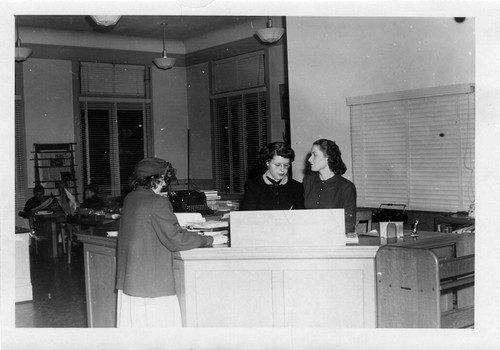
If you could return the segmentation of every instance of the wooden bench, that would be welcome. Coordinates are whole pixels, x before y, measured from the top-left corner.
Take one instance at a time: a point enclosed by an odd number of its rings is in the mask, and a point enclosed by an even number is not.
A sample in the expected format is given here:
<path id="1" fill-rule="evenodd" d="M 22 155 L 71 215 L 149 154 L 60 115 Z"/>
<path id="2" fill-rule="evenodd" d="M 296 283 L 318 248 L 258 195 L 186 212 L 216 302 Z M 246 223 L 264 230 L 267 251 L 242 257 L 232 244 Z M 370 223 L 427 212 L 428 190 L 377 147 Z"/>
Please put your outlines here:
<path id="1" fill-rule="evenodd" d="M 377 313 L 378 327 L 385 328 L 469 328 L 474 326 L 474 233 L 467 233 L 458 236 L 455 241 L 428 244 L 422 243 L 403 245 L 387 245 L 380 248 L 377 253 L 376 259 L 377 281 Z"/>

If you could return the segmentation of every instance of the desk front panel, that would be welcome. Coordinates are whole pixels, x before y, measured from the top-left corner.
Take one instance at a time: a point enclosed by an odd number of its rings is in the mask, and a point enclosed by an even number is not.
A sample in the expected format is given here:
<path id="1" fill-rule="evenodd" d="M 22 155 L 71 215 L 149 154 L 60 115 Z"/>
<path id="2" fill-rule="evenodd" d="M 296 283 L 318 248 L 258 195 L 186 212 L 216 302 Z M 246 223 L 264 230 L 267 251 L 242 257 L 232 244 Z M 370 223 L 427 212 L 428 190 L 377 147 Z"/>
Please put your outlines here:
<path id="1" fill-rule="evenodd" d="M 286 258 L 236 259 L 184 260 L 176 259 L 174 263 L 177 281 L 182 282 L 178 287 L 178 293 L 184 317 L 184 325 L 188 327 L 265 327 L 326 327 L 331 328 L 362 327 L 376 327 L 375 269 L 373 252 L 373 257 Z"/>

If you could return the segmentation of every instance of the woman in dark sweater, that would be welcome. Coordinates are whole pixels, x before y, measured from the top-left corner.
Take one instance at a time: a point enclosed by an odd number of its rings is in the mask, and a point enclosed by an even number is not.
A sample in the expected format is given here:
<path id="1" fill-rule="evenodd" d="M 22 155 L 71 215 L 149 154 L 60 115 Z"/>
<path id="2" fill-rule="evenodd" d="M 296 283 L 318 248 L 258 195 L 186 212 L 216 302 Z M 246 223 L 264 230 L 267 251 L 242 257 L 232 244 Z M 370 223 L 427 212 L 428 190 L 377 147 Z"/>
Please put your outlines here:
<path id="1" fill-rule="evenodd" d="M 347 170 L 346 166 L 342 160 L 339 148 L 335 142 L 325 139 L 319 139 L 312 144 L 311 155 L 308 160 L 311 165 L 311 169 L 313 173 L 304 177 L 303 181 L 305 200 L 305 207 L 308 209 L 330 209 L 343 208 L 345 211 L 345 229 L 346 233 L 355 232 L 356 216 L 356 188 L 353 183 L 342 176 Z"/>
<path id="2" fill-rule="evenodd" d="M 279 210 L 300 209 L 304 209 L 303 187 L 301 183 L 288 177 L 288 171 L 295 156 L 293 149 L 287 147 L 285 143 L 281 142 L 273 142 L 262 148 L 259 154 L 259 160 L 262 167 L 265 172 L 261 175 L 249 180 L 245 183 L 245 193 L 241 208 L 241 210 Z"/>

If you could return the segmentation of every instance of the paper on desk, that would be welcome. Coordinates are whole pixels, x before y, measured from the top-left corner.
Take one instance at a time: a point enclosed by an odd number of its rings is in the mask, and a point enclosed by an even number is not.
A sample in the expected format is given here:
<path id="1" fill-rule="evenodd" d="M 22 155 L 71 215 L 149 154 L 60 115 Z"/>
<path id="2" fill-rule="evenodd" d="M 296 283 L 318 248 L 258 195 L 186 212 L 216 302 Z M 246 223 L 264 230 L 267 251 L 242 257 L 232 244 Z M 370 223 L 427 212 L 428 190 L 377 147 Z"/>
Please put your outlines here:
<path id="1" fill-rule="evenodd" d="M 346 236 L 346 244 L 357 244 L 359 243 L 359 239 L 358 234 L 354 233 L 348 233 Z"/>
<path id="2" fill-rule="evenodd" d="M 372 230 L 368 232 L 366 232 L 358 233 L 358 235 L 370 236 L 377 237 L 379 237 L 380 236 L 378 231 L 375 229 Z"/>
<path id="3" fill-rule="evenodd" d="M 194 229 L 206 230 L 210 230 L 222 228 L 230 226 L 228 221 L 205 221 L 207 222 L 203 222 L 195 223 L 192 225 Z"/>
<path id="4" fill-rule="evenodd" d="M 207 220 L 203 217 L 202 217 L 201 213 L 175 213 L 176 216 L 180 226 L 184 227 L 195 224 L 204 222 Z"/>

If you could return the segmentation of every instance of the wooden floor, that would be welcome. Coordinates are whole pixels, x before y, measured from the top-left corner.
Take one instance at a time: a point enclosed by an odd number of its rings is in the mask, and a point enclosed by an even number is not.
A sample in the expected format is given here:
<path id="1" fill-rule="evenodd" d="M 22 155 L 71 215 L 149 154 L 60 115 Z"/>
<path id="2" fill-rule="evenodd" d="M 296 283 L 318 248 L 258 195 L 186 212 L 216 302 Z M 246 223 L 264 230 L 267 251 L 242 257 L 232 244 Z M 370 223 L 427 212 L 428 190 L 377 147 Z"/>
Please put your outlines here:
<path id="1" fill-rule="evenodd" d="M 67 327 L 74 328 L 87 328 L 87 323 L 85 290 L 83 254 L 81 245 L 75 245 L 72 250 L 72 260 L 69 266 L 65 255 L 61 259 L 41 258 L 30 251 L 30 259 L 31 277 L 33 289 L 33 301 L 16 303 L 15 312 L 16 327 L 26 327 L 31 328 L 36 327 L 63 328 Z"/>

